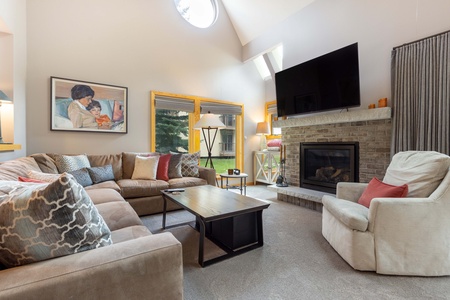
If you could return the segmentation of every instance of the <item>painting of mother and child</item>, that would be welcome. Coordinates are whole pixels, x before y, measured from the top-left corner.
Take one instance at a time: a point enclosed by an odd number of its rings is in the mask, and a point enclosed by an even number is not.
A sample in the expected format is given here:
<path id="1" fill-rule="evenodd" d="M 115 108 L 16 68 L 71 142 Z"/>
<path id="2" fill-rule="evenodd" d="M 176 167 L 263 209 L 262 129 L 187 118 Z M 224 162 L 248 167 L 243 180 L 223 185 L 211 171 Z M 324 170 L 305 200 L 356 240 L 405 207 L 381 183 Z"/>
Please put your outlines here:
<path id="1" fill-rule="evenodd" d="M 51 79 L 52 117 L 51 130 L 107 132 L 127 133 L 127 88 L 109 85 L 86 82 L 53 77 Z"/>

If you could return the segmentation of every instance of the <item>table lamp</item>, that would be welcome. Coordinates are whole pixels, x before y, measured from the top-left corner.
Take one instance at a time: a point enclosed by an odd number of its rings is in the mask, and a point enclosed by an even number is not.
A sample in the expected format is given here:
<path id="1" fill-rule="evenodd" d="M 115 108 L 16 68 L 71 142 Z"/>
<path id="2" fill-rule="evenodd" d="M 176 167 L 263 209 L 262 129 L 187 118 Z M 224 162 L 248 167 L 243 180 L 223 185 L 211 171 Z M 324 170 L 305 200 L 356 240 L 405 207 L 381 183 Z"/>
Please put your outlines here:
<path id="1" fill-rule="evenodd" d="M 267 122 L 258 122 L 257 125 L 256 134 L 261 136 L 260 139 L 260 149 L 261 151 L 266 149 L 267 148 L 266 135 L 269 135 L 270 133 L 269 123 Z"/>

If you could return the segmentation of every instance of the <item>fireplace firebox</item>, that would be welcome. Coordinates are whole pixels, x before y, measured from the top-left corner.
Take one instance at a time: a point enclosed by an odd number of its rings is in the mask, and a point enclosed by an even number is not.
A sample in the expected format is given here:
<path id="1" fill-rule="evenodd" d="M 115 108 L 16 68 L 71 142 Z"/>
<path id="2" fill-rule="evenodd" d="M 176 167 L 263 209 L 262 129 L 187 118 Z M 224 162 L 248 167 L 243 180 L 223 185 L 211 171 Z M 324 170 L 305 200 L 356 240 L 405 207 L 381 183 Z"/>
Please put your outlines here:
<path id="1" fill-rule="evenodd" d="M 300 187 L 331 193 L 336 193 L 336 186 L 338 182 L 359 182 L 359 142 L 351 142 L 327 143 L 300 143 Z"/>

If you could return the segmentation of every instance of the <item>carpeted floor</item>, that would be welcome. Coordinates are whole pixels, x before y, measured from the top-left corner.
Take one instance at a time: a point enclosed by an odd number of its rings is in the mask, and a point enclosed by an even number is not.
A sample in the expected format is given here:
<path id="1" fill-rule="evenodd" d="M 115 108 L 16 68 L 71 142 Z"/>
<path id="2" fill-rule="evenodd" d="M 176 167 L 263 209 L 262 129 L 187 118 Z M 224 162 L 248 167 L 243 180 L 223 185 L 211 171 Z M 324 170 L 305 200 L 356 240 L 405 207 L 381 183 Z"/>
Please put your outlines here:
<path id="1" fill-rule="evenodd" d="M 189 226 L 182 226 L 169 229 L 181 242 L 183 246 L 184 274 L 184 296 L 186 300 L 215 299 L 450 299 L 450 277 L 437 277 L 433 278 L 378 275 L 373 272 L 362 272 L 352 269 L 331 247 L 321 234 L 321 213 L 276 200 L 276 193 L 267 190 L 265 186 L 260 185 L 247 187 L 247 195 L 268 201 L 272 204 L 263 212 L 265 246 L 238 256 L 204 268 L 197 265 L 198 233 Z M 195 219 L 192 215 L 185 211 L 169 212 L 167 223 L 172 224 Z M 142 217 L 145 225 L 154 233 L 161 231 L 161 215 Z M 213 257 L 222 251 L 209 241 L 206 245 L 206 257 Z"/>

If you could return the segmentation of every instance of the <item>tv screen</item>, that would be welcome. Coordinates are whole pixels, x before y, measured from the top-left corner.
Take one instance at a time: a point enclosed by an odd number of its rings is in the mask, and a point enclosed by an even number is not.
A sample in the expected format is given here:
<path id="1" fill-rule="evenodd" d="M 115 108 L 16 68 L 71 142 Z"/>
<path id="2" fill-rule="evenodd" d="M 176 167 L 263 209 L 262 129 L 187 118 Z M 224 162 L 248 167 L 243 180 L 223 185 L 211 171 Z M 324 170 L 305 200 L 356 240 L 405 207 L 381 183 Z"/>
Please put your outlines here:
<path id="1" fill-rule="evenodd" d="M 360 106 L 359 64 L 358 59 L 358 45 L 356 43 L 345 47 L 324 55 L 279 72 L 275 74 L 275 79 L 277 103 L 278 117 L 294 115 Z"/>

